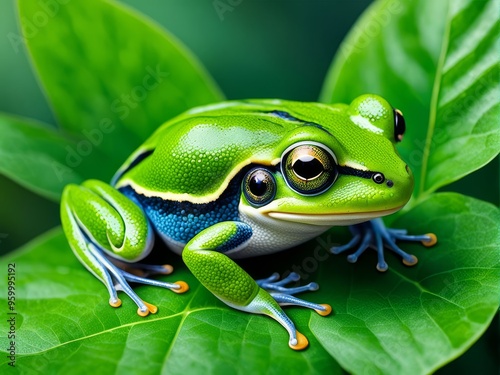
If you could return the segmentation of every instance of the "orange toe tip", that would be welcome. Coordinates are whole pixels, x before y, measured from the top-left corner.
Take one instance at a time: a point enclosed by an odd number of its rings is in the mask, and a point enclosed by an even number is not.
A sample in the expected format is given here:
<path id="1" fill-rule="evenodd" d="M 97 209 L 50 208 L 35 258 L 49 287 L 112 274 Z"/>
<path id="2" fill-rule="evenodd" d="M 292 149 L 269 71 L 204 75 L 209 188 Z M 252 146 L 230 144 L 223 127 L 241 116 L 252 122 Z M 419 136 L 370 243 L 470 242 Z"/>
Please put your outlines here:
<path id="1" fill-rule="evenodd" d="M 147 307 L 150 313 L 155 314 L 157 313 L 158 309 L 158 307 L 154 305 L 143 301 L 144 303 Z"/>
<path id="2" fill-rule="evenodd" d="M 137 313 L 139 316 L 144 317 L 148 316 L 150 312 L 148 308 L 147 307 L 145 311 L 140 310 L 142 309 L 140 308 L 138 308 Z"/>
<path id="3" fill-rule="evenodd" d="M 115 300 L 111 300 L 110 298 L 109 302 L 110 306 L 111 306 L 115 308 L 120 307 L 122 305 L 122 301 L 118 298 Z"/>
<path id="4" fill-rule="evenodd" d="M 174 269 L 172 268 L 174 267 L 168 264 L 164 264 L 166 265 L 163 265 L 164 271 L 163 270 L 162 274 L 166 274 L 167 275 L 172 273 Z"/>
<path id="5" fill-rule="evenodd" d="M 175 284 L 180 286 L 180 288 L 174 289 L 170 289 L 174 292 L 179 294 L 187 292 L 189 289 L 189 287 L 187 283 L 183 281 L 178 281 L 173 284 Z"/>
<path id="6" fill-rule="evenodd" d="M 412 260 L 410 261 L 403 259 L 402 261 L 404 265 L 409 266 L 413 266 L 417 264 L 418 262 L 418 258 L 416 256 L 412 255 L 411 254 Z"/>
<path id="7" fill-rule="evenodd" d="M 325 308 L 325 310 L 314 310 L 321 316 L 328 316 L 332 311 L 332 307 L 328 304 L 319 304 Z"/>
<path id="8" fill-rule="evenodd" d="M 294 350 L 302 350 L 306 348 L 307 348 L 308 344 L 309 344 L 307 339 L 304 335 L 297 331 L 296 330 L 296 335 L 297 343 L 294 345 L 293 346 L 290 342 L 289 344 L 290 348 Z"/>
<path id="9" fill-rule="evenodd" d="M 378 263 L 376 267 L 377 271 L 382 272 L 386 272 L 388 269 L 387 265 L 384 267 L 380 267 Z"/>
<path id="10" fill-rule="evenodd" d="M 437 242 L 437 236 L 433 233 L 427 233 L 426 236 L 427 236 L 431 239 L 427 241 L 421 241 L 424 246 L 429 247 L 434 246 Z"/>
<path id="11" fill-rule="evenodd" d="M 137 311 L 137 314 L 142 317 L 145 317 L 149 315 L 149 313 L 155 314 L 158 310 L 157 306 L 154 305 L 146 302 L 144 301 L 142 301 L 146 307 L 146 308 L 144 311 L 139 307 Z"/>

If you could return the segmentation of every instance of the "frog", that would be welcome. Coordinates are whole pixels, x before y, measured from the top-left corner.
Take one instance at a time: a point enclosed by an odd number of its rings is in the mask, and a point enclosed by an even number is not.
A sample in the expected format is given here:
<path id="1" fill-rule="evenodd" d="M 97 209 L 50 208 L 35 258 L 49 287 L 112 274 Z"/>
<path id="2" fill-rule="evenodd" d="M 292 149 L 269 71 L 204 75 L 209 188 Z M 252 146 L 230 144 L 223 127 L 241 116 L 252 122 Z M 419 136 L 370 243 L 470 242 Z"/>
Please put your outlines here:
<path id="1" fill-rule="evenodd" d="M 158 311 L 157 306 L 140 298 L 129 284 L 137 283 L 165 288 L 175 293 L 185 293 L 190 289 L 185 281 L 166 282 L 151 276 L 172 274 L 173 266 L 140 263 L 155 247 L 155 241 L 162 241 L 170 251 L 179 255 L 194 277 L 211 293 L 229 307 L 248 313 L 266 315 L 274 319 L 288 332 L 290 349 L 300 350 L 308 347 L 308 339 L 298 331 L 282 307 L 289 305 L 311 309 L 321 316 L 328 316 L 333 310 L 329 304 L 309 302 L 296 296 L 300 293 L 318 290 L 318 283 L 295 286 L 301 276 L 293 272 L 281 279 L 277 272 L 265 279 L 254 279 L 238 264 L 238 259 L 263 256 L 299 246 L 336 226 L 349 226 L 354 238 L 344 245 L 332 246 L 330 252 L 337 254 L 352 250 L 347 260 L 355 263 L 366 249 L 373 248 L 377 254 L 377 270 L 386 272 L 385 250 L 393 251 L 408 266 L 416 265 L 417 258 L 401 249 L 396 241 L 416 241 L 430 247 L 438 241 L 434 234 L 410 235 L 404 230 L 387 228 L 381 218 L 405 207 L 412 194 L 414 182 L 411 170 L 399 155 L 396 146 L 403 138 L 407 125 L 401 111 L 392 107 L 384 98 L 374 94 L 365 94 L 356 98 L 349 104 L 331 104 L 274 99 L 233 100 L 193 108 L 164 123 L 125 161 L 109 183 L 91 179 L 79 184 L 68 184 L 63 191 L 61 205 L 61 223 L 69 245 L 79 261 L 104 284 L 109 293 L 109 306 L 118 307 L 122 304 L 117 292 L 124 292 L 137 306 L 137 313 L 143 317 Z"/>

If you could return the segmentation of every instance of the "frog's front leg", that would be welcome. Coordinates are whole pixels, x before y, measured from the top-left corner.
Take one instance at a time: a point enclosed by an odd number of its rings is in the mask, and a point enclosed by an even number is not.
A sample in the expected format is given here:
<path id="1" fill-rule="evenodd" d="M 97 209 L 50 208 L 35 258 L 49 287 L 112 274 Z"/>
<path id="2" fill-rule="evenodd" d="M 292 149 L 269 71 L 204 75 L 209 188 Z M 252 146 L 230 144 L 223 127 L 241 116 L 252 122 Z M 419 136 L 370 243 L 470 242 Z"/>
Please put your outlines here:
<path id="1" fill-rule="evenodd" d="M 401 257 L 404 264 L 408 266 L 412 266 L 416 264 L 418 260 L 414 255 L 406 253 L 396 243 L 397 240 L 420 242 L 426 247 L 430 247 L 437 243 L 437 238 L 435 234 L 431 233 L 423 235 L 408 235 L 406 230 L 395 229 L 387 228 L 382 219 L 378 218 L 362 223 L 350 226 L 351 233 L 353 234 L 353 238 L 347 244 L 332 248 L 331 252 L 335 254 L 339 254 L 348 250 L 355 249 L 354 253 L 350 254 L 347 258 L 349 262 L 354 263 L 365 250 L 370 247 L 376 250 L 378 258 L 377 269 L 382 272 L 387 270 L 388 266 L 385 260 L 384 253 L 384 246 Z"/>
<path id="2" fill-rule="evenodd" d="M 228 221 L 218 223 L 204 230 L 187 243 L 183 251 L 183 260 L 196 278 L 211 292 L 218 298 L 230 307 L 250 313 L 268 315 L 280 323 L 289 332 L 289 345 L 292 349 L 299 350 L 307 347 L 308 341 L 301 333 L 297 331 L 293 323 L 283 311 L 279 305 L 294 305 L 308 307 L 315 310 L 321 315 L 327 315 L 331 310 L 330 306 L 309 303 L 290 295 L 304 290 L 302 288 L 288 290 L 282 286 L 287 282 L 296 280 L 294 275 L 280 282 L 276 282 L 277 276 L 256 282 L 240 267 L 224 253 L 233 253 L 244 248 L 250 240 L 252 235 L 252 228 L 245 223 Z M 266 291 L 267 286 L 271 292 Z M 311 290 L 307 285 L 306 289 Z"/>
<path id="3" fill-rule="evenodd" d="M 151 250 L 154 240 L 154 235 L 148 220 L 140 207 L 128 198 L 107 184 L 96 180 L 87 180 L 81 186 L 73 185 L 67 185 L 63 193 L 61 207 L 61 218 L 63 228 L 71 248 L 80 262 L 106 286 L 110 295 L 109 304 L 114 307 L 121 306 L 121 301 L 117 295 L 117 291 L 124 291 L 138 306 L 138 314 L 144 316 L 157 311 L 157 307 L 144 301 L 130 288 L 129 282 L 134 282 L 163 287 L 178 293 L 186 291 L 188 286 L 183 282 L 170 283 L 147 279 L 134 275 L 119 268 L 109 259 L 115 259 L 129 263 L 137 261 L 145 257 Z M 169 274 L 172 270 L 171 266 L 145 266 L 145 272 Z"/>

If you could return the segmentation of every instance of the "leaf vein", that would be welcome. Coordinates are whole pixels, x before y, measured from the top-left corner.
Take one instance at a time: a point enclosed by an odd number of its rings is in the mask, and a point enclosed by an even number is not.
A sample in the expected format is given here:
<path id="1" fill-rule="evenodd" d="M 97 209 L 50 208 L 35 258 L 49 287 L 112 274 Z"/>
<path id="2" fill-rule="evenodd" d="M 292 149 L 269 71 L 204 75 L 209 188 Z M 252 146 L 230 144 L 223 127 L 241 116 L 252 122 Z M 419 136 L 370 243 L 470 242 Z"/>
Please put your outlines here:
<path id="1" fill-rule="evenodd" d="M 418 195 L 422 196 L 425 190 L 426 176 L 428 165 L 429 155 L 436 123 L 437 111 L 437 107 L 441 85 L 441 81 L 440 77 L 442 76 L 446 55 L 449 43 L 451 27 L 450 12 L 450 7 L 448 3 L 446 25 L 441 46 L 441 51 L 435 73 L 431 99 L 428 126 L 428 130 L 424 147 L 422 159 L 421 176 Z"/>

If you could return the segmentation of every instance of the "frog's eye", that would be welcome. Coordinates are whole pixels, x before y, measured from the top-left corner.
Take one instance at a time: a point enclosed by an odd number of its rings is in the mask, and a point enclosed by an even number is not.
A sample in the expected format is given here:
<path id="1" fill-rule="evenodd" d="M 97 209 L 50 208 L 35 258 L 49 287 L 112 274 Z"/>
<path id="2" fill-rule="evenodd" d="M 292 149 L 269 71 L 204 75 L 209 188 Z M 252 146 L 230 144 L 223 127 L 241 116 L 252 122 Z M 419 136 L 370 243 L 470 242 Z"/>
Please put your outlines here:
<path id="1" fill-rule="evenodd" d="M 276 192 L 276 182 L 274 177 L 268 170 L 261 168 L 255 168 L 248 171 L 243 180 L 243 184 L 242 188 L 246 198 L 251 205 L 259 207 L 268 204 L 274 199 Z"/>
<path id="2" fill-rule="evenodd" d="M 334 154 L 329 150 L 323 146 L 318 144 L 308 143 L 293 146 L 285 152 L 282 160 L 281 169 L 286 181 L 290 188 L 303 195 L 316 195 L 321 193 L 328 189 L 335 181 L 338 175 L 337 166 Z"/>
<path id="3" fill-rule="evenodd" d="M 405 120 L 401 111 L 395 108 L 394 113 L 394 135 L 396 142 L 398 142 L 402 141 L 406 128 Z"/>

